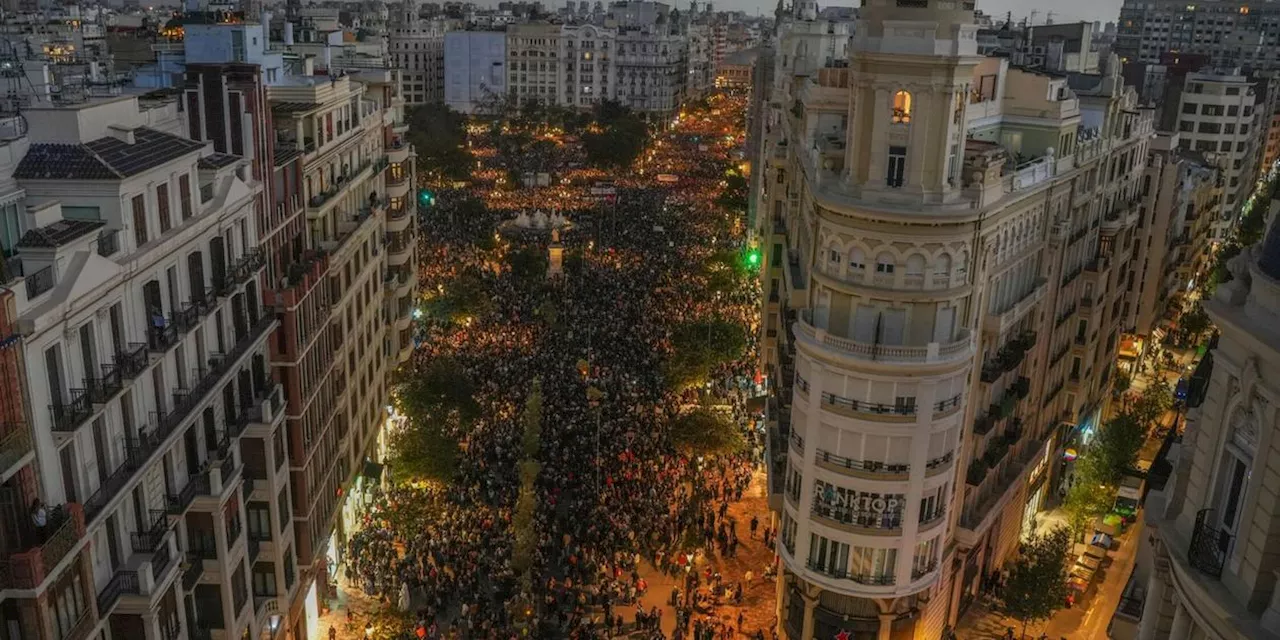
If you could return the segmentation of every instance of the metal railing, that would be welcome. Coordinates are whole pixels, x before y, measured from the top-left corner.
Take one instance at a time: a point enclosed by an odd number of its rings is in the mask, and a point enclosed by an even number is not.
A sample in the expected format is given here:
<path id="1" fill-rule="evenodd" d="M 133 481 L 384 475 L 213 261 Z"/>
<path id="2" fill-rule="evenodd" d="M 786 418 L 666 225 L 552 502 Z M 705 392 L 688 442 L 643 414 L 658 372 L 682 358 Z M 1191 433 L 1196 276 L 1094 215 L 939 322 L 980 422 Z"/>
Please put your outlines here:
<path id="1" fill-rule="evenodd" d="M 827 451 L 819 449 L 817 453 L 817 462 L 840 467 L 851 470 L 877 474 L 897 475 L 909 473 L 910 465 L 905 463 L 899 464 L 890 464 L 878 461 L 868 460 L 858 460 L 837 455 Z"/>
<path id="2" fill-rule="evenodd" d="M 189 507 L 197 494 L 198 485 L 197 481 L 198 475 L 193 475 L 188 478 L 186 485 L 176 494 L 168 494 L 166 497 L 166 504 L 169 515 L 180 515 L 186 511 Z"/>
<path id="3" fill-rule="evenodd" d="M 123 383 L 121 373 L 118 367 L 114 364 L 101 366 L 103 376 L 95 378 L 87 378 L 83 379 L 90 402 L 94 404 L 104 404 L 123 389 Z"/>
<path id="4" fill-rule="evenodd" d="M 104 257 L 110 257 L 119 251 L 119 231 L 111 229 L 102 231 L 99 235 L 96 242 L 98 255 Z"/>
<path id="5" fill-rule="evenodd" d="M 808 569 L 833 578 L 850 580 L 861 584 L 875 586 L 889 586 L 894 584 L 896 579 L 892 574 L 876 574 L 852 573 L 846 569 L 823 566 L 810 560 L 805 563 Z"/>
<path id="6" fill-rule="evenodd" d="M 213 559 L 217 558 L 217 549 L 215 537 L 213 531 L 202 531 L 194 530 L 188 533 L 188 551 L 194 558 L 201 559 Z"/>
<path id="7" fill-rule="evenodd" d="M 173 558 L 168 544 L 162 544 L 155 551 L 151 560 L 152 579 L 158 583 L 172 562 Z"/>
<path id="8" fill-rule="evenodd" d="M 1214 513 L 1214 509 L 1203 509 L 1197 512 L 1195 523 L 1188 551 L 1188 561 L 1190 565 L 1205 574 L 1220 579 L 1231 542 L 1232 536 L 1224 530 L 1221 530 L 1212 525 Z"/>
<path id="9" fill-rule="evenodd" d="M 150 528 L 146 531 L 131 533 L 131 546 L 133 551 L 139 553 L 155 553 L 160 546 L 165 546 L 164 539 L 169 530 L 168 515 L 168 510 L 151 510 L 150 514 L 153 519 Z"/>
<path id="10" fill-rule="evenodd" d="M 950 398 L 934 403 L 934 412 L 943 412 L 960 406 L 963 398 L 963 393 L 957 393 L 956 395 Z"/>
<path id="11" fill-rule="evenodd" d="M 55 274 L 52 266 L 48 266 L 27 276 L 25 280 L 28 299 L 33 299 L 50 290 L 55 286 Z"/>
<path id="12" fill-rule="evenodd" d="M 99 617 L 105 619 L 118 600 L 121 594 L 125 593 L 138 594 L 140 590 L 137 571 L 122 571 L 117 572 L 97 596 Z"/>
<path id="13" fill-rule="evenodd" d="M 846 398 L 825 392 L 821 395 L 823 402 L 828 405 L 840 407 L 857 412 L 887 415 L 894 415 L 911 416 L 916 414 L 916 406 L 912 404 L 893 405 L 881 403 L 869 402 Z"/>
<path id="14" fill-rule="evenodd" d="M 69 390 L 69 402 L 49 404 L 49 409 L 52 416 L 54 431 L 65 432 L 73 431 L 81 425 L 88 416 L 92 413 L 92 409 L 89 395 L 86 390 L 73 388 Z"/>
<path id="15" fill-rule="evenodd" d="M 147 349 L 147 345 L 142 343 L 129 343 L 127 351 L 115 355 L 114 363 L 123 378 L 132 379 L 141 373 L 149 363 Z"/>

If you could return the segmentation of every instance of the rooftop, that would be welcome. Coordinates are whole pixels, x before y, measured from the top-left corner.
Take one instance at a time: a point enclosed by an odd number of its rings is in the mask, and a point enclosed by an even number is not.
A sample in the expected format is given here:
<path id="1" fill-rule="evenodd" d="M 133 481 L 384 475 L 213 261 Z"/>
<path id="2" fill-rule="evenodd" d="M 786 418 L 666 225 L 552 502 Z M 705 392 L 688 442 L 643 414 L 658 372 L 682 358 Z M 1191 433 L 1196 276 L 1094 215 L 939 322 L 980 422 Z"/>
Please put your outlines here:
<path id="1" fill-rule="evenodd" d="M 83 144 L 43 143 L 33 144 L 13 175 L 18 179 L 51 180 L 73 179 L 90 180 L 104 180 L 121 179 L 142 173 L 204 147 L 203 143 L 145 127 L 131 130 L 133 143 L 113 137 L 106 137 Z"/>
<path id="2" fill-rule="evenodd" d="M 62 219 L 40 228 L 29 230 L 19 241 L 16 246 L 20 248 L 54 248 L 62 246 L 79 238 L 105 225 L 105 221 L 97 220 Z"/>
<path id="3" fill-rule="evenodd" d="M 216 152 L 212 154 L 201 158 L 198 162 L 199 169 L 215 170 L 230 166 L 240 161 L 242 157 L 235 155 Z"/>

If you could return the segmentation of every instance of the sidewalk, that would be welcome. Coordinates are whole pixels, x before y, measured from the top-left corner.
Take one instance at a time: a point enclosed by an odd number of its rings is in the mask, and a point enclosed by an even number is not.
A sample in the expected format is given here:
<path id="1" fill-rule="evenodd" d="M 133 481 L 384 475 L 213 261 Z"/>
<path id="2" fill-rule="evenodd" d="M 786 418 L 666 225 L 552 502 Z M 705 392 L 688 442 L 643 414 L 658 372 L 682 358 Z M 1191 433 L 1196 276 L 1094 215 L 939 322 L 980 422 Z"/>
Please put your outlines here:
<path id="1" fill-rule="evenodd" d="M 1110 552 L 1110 561 L 1101 568 L 1094 585 L 1074 608 L 1060 610 L 1046 623 L 1027 625 L 1027 638 L 1037 638 L 1043 633 L 1053 640 L 1062 638 L 1095 640 L 1106 638 L 1106 629 L 1117 607 L 1135 563 L 1138 545 L 1143 536 L 1143 523 L 1140 519 L 1117 539 L 1117 546 Z M 959 640 L 993 640 L 1002 638 L 1008 628 L 1013 628 L 1016 634 L 1021 633 L 1022 623 L 1004 617 L 992 609 L 987 600 L 979 600 L 974 603 L 957 624 L 956 635 Z"/>

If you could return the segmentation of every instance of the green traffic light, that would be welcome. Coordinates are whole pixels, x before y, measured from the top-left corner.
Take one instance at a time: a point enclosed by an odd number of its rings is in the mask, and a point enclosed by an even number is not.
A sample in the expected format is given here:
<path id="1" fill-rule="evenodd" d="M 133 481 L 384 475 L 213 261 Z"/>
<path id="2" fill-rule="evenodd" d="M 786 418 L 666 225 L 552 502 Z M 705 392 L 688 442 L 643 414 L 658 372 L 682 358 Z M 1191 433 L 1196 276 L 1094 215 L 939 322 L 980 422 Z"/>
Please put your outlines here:
<path id="1" fill-rule="evenodd" d="M 434 194 L 430 191 L 426 189 L 421 189 L 418 194 L 418 198 L 420 206 L 431 206 L 434 202 Z"/>
<path id="2" fill-rule="evenodd" d="M 748 264 L 753 267 L 758 266 L 760 259 L 760 254 L 758 250 L 753 250 L 748 254 L 747 259 Z"/>

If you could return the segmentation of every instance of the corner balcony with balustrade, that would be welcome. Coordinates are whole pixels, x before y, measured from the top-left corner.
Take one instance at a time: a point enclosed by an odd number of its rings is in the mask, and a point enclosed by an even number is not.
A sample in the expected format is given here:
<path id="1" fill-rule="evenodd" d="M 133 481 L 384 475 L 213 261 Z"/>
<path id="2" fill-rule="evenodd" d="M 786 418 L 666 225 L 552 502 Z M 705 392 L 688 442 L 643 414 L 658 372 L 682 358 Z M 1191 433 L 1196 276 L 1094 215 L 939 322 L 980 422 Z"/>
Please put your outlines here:
<path id="1" fill-rule="evenodd" d="M 802 310 L 795 325 L 795 334 L 800 348 L 811 351 L 815 355 L 850 368 L 892 372 L 910 369 L 918 375 L 933 370 L 952 370 L 968 364 L 975 352 L 973 336 L 968 329 L 959 328 L 951 340 L 915 345 L 890 344 L 860 341 L 841 335 L 845 330 L 829 328 L 824 320 L 815 320 L 812 310 Z"/>
<path id="2" fill-rule="evenodd" d="M 69 503 L 46 510 L 46 525 L 43 531 L 36 531 L 34 527 L 25 527 L 18 539 L 22 541 L 17 547 L 9 549 L 7 558 L 0 559 L 0 591 L 9 591 L 21 598 L 23 593 L 30 597 L 39 593 L 70 565 L 86 540 L 84 510 L 80 504 Z"/>

